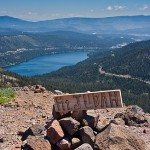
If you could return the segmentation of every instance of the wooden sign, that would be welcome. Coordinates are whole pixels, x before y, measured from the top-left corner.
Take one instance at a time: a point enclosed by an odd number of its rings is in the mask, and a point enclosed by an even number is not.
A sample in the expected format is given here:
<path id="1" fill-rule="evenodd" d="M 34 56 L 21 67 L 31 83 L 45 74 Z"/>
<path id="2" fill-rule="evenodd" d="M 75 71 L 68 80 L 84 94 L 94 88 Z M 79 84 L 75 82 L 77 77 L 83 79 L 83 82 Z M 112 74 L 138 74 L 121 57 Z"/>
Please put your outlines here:
<path id="1" fill-rule="evenodd" d="M 59 95 L 54 97 L 54 103 L 55 111 L 58 112 L 64 112 L 78 110 L 84 110 L 95 109 L 112 108 L 123 107 L 122 100 L 121 91 L 119 90 L 110 90 L 108 91 L 101 91 L 85 93 L 79 93 L 73 94 Z"/>

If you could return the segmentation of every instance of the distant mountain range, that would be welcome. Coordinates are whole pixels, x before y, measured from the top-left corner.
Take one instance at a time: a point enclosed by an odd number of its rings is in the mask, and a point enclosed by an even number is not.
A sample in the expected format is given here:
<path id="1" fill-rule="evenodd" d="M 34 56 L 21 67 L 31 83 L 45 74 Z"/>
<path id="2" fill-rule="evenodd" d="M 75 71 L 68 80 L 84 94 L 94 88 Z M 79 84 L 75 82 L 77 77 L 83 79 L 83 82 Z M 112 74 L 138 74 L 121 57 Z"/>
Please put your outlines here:
<path id="1" fill-rule="evenodd" d="M 61 30 L 78 32 L 89 33 L 107 34 L 110 33 L 137 33 L 146 33 L 144 34 L 150 33 L 150 16 L 121 16 L 117 17 L 99 18 L 70 18 L 58 19 L 42 21 L 35 22 L 27 21 L 16 18 L 15 18 L 8 16 L 0 16 L 0 28 L 9 28 L 18 30 L 26 32 L 45 32 Z"/>

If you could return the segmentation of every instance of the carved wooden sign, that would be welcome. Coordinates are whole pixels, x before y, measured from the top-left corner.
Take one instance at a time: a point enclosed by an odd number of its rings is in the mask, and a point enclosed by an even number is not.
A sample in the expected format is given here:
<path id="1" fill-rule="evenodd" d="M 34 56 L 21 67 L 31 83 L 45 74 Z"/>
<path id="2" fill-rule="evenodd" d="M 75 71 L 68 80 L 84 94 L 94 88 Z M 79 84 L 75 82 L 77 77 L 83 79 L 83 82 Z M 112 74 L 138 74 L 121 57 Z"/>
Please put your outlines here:
<path id="1" fill-rule="evenodd" d="M 112 108 L 123 107 L 122 100 L 121 91 L 119 90 L 110 90 L 108 91 L 101 91 L 85 93 L 79 93 L 73 94 L 59 95 L 54 97 L 54 103 L 55 111 L 58 112 L 64 112 L 76 110 L 84 110 L 95 109 Z"/>

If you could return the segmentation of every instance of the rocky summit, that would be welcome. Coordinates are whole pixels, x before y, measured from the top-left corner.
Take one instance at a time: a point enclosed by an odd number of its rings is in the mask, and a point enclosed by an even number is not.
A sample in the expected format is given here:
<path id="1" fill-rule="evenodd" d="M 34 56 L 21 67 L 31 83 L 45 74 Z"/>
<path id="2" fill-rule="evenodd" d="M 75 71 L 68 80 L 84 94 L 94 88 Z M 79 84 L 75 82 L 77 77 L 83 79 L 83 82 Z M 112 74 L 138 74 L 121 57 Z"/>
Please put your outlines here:
<path id="1" fill-rule="evenodd" d="M 63 113 L 56 112 L 53 106 L 53 99 L 54 93 L 47 91 L 42 87 L 30 88 L 26 87 L 16 91 L 18 92 L 15 101 L 10 103 L 0 104 L 0 150 L 150 150 L 150 114 L 146 113 L 139 107 L 135 105 L 133 106 L 125 106 L 121 108 L 102 109 L 82 111 L 74 111 Z"/>

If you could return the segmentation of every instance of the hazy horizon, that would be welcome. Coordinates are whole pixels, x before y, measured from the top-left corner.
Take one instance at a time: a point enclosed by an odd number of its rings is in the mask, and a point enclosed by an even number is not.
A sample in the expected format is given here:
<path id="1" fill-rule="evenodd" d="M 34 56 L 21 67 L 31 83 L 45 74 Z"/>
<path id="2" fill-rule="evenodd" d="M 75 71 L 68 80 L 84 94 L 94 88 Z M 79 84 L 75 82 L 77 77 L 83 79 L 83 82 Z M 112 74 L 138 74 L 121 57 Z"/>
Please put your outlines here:
<path id="1" fill-rule="evenodd" d="M 6 1 L 0 0 L 0 16 L 10 16 L 21 19 L 31 21 L 37 21 L 48 20 L 64 18 L 80 17 L 93 18 L 102 18 L 118 16 L 125 16 L 150 15 L 150 1 L 148 0 L 117 0 L 75 0 L 77 1 L 71 0 L 43 0 L 45 1 L 39 0 L 26 0 L 22 1 L 18 0 L 4 0 Z"/>

